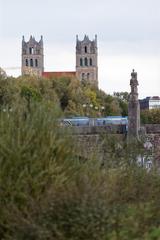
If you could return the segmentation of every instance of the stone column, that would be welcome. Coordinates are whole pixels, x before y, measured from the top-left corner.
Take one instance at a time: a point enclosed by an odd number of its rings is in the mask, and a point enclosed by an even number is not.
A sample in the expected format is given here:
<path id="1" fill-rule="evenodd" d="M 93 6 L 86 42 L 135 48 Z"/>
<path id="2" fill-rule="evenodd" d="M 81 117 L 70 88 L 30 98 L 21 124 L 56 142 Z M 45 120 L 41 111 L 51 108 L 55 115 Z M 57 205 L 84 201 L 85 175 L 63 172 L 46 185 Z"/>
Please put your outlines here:
<path id="1" fill-rule="evenodd" d="M 140 121 L 140 107 L 138 97 L 138 86 L 137 73 L 133 70 L 131 74 L 130 87 L 131 85 L 131 92 L 129 97 L 128 114 L 128 139 L 139 139 Z"/>

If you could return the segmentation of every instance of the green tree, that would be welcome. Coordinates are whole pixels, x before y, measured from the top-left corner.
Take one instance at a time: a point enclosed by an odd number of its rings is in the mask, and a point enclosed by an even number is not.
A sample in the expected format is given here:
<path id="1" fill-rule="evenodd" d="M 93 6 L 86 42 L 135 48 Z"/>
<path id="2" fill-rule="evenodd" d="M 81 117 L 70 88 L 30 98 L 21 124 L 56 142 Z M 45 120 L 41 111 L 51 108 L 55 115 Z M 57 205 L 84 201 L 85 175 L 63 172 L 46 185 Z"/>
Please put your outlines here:
<path id="1" fill-rule="evenodd" d="M 145 110 L 141 111 L 141 122 L 144 124 L 160 124 L 160 109 L 152 109 L 150 110 Z"/>
<path id="2" fill-rule="evenodd" d="M 124 116 L 128 116 L 128 107 L 129 93 L 127 92 L 114 92 L 114 97 L 116 97 L 119 103 L 119 104 L 121 111 L 121 115 Z"/>

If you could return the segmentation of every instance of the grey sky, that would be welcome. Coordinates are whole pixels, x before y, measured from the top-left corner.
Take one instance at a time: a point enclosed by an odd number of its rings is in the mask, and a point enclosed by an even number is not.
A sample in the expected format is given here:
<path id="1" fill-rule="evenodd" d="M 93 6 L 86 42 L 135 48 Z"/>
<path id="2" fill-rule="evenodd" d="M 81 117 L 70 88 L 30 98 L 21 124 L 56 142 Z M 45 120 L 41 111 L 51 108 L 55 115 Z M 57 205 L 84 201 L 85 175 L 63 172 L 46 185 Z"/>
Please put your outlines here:
<path id="1" fill-rule="evenodd" d="M 85 33 L 92 39 L 96 33 L 98 36 L 99 58 L 99 77 L 100 87 L 108 93 L 115 91 L 129 91 L 129 85 L 130 73 L 133 67 L 137 70 L 140 85 L 139 90 L 141 97 L 152 95 L 160 95 L 160 14 L 160 1 L 156 0 L 98 0 L 83 0 L 79 1 L 73 0 L 19 0 L 0 0 L 0 66 L 5 68 L 13 66 L 21 66 L 21 39 L 23 34 L 27 40 L 32 33 L 39 41 L 40 35 L 44 35 L 45 57 L 45 70 L 74 70 L 75 66 L 75 36 L 77 33 L 81 39 Z M 11 71 L 7 73 L 18 74 Z"/>

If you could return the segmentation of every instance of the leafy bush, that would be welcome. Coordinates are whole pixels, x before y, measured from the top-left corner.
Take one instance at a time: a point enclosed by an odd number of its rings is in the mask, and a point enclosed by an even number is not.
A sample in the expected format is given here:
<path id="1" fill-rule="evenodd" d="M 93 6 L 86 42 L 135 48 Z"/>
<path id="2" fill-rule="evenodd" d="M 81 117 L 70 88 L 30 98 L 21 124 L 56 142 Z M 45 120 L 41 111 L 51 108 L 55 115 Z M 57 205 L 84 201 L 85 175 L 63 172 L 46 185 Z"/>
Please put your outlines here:
<path id="1" fill-rule="evenodd" d="M 106 158 L 103 163 L 97 158 L 87 160 L 79 157 L 77 150 L 77 143 L 69 131 L 61 127 L 58 120 L 62 114 L 59 102 L 59 95 L 57 87 L 53 86 L 54 81 L 44 83 L 44 80 L 39 79 L 38 82 L 21 78 L 17 80 L 13 79 L 7 80 L 1 88 L 5 101 L 1 102 L 0 117 L 0 239 L 7 240 L 79 240 L 83 239 L 88 240 L 130 240 L 134 239 L 141 240 L 156 240 L 160 239 L 160 207 L 159 203 L 160 195 L 160 177 L 159 172 L 154 169 L 148 172 L 143 166 L 139 167 L 136 163 L 137 154 L 142 150 L 140 144 L 134 145 L 118 144 L 117 139 L 110 136 L 103 140 L 106 147 Z M 94 100 L 95 96 L 92 91 L 87 93 L 89 98 L 90 94 Z M 70 89 L 72 89 L 71 85 L 79 84 L 75 82 L 68 82 Z M 71 94 L 74 100 L 74 93 L 68 90 L 67 94 Z M 26 96 L 30 99 L 28 108 Z M 74 109 L 73 102 L 77 107 L 76 98 L 72 103 Z M 79 86 L 79 93 L 83 95 Z M 104 100 L 106 96 L 101 93 Z M 99 100 L 99 93 L 96 93 Z"/>
<path id="2" fill-rule="evenodd" d="M 55 110 L 37 102 L 31 105 L 31 109 L 24 118 L 23 109 L 18 108 L 11 112 L 1 112 L 0 125 L 0 235 L 0 239 L 14 239 L 18 240 L 29 239 L 43 240 L 50 239 L 62 240 L 97 239 L 105 240 L 124 239 L 159 239 L 160 213 L 159 201 L 160 195 L 160 176 L 155 172 L 148 172 L 144 169 L 139 167 L 135 164 L 127 164 L 107 165 L 101 166 L 100 162 L 95 159 L 88 159 L 88 161 L 83 161 L 76 156 L 76 147 L 70 134 L 60 127 L 57 120 L 59 113 Z M 109 155 L 114 160 L 118 156 L 118 152 Z M 115 146 L 113 141 L 110 151 L 115 151 Z M 122 161 L 120 155 L 118 161 Z"/>

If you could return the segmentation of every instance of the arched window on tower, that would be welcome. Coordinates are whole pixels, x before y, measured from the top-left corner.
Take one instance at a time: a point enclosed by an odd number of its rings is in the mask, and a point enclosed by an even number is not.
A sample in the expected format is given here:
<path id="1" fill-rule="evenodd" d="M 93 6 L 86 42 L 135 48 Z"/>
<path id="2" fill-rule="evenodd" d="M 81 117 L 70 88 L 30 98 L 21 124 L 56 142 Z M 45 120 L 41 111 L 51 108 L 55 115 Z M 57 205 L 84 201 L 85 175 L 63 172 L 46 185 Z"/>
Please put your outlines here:
<path id="1" fill-rule="evenodd" d="M 30 67 L 33 67 L 33 59 L 30 59 Z"/>
<path id="2" fill-rule="evenodd" d="M 88 66 L 88 60 L 89 59 L 85 58 L 85 66 Z"/>
<path id="3" fill-rule="evenodd" d="M 90 73 L 87 73 L 87 80 L 91 79 L 90 78 Z"/>
<path id="4" fill-rule="evenodd" d="M 39 60 L 35 59 L 35 67 L 38 67 L 38 61 Z"/>
<path id="5" fill-rule="evenodd" d="M 83 66 L 83 60 L 84 59 L 80 58 L 80 66 Z"/>
<path id="6" fill-rule="evenodd" d="M 35 48 L 31 47 L 29 49 L 29 54 L 34 54 L 34 49 Z"/>
<path id="7" fill-rule="evenodd" d="M 90 66 L 92 66 L 92 58 L 90 58 Z"/>
<path id="8" fill-rule="evenodd" d="M 85 53 L 87 53 L 87 46 L 85 46 Z"/>
<path id="9" fill-rule="evenodd" d="M 28 59 L 26 59 L 25 62 L 26 64 L 24 65 L 28 66 Z"/>

